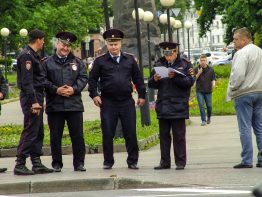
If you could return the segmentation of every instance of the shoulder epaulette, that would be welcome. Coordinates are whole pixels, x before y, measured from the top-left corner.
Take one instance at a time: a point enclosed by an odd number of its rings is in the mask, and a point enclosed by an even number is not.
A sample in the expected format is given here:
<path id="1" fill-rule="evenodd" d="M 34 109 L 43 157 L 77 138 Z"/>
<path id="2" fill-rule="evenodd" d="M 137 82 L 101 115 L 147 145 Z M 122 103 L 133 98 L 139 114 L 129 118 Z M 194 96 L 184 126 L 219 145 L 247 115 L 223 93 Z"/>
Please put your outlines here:
<path id="1" fill-rule="evenodd" d="M 95 58 L 95 59 L 106 55 L 106 53 L 103 53 L 101 54 L 96 57 Z"/>
<path id="2" fill-rule="evenodd" d="M 135 57 L 135 55 L 131 53 L 125 52 L 123 52 L 124 54 L 129 55 Z"/>

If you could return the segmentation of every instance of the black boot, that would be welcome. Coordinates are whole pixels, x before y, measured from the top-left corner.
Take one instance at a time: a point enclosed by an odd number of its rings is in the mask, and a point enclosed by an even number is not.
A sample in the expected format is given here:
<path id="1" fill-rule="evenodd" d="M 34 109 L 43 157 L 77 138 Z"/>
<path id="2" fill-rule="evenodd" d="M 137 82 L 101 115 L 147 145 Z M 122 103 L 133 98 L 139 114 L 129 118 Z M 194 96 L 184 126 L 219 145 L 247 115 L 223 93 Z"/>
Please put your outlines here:
<path id="1" fill-rule="evenodd" d="M 25 166 L 26 162 L 26 158 L 18 157 L 17 156 L 16 163 L 14 170 L 14 174 L 17 175 L 34 175 L 34 172 L 30 170 Z"/>
<path id="2" fill-rule="evenodd" d="M 7 169 L 8 168 L 0 168 L 0 173 L 5 172 Z"/>
<path id="3" fill-rule="evenodd" d="M 41 163 L 41 161 L 40 157 L 33 157 L 35 158 L 31 158 L 32 164 L 33 165 L 32 170 L 35 174 L 53 173 L 51 172 L 53 172 L 53 169 L 50 169 L 45 166 Z"/>

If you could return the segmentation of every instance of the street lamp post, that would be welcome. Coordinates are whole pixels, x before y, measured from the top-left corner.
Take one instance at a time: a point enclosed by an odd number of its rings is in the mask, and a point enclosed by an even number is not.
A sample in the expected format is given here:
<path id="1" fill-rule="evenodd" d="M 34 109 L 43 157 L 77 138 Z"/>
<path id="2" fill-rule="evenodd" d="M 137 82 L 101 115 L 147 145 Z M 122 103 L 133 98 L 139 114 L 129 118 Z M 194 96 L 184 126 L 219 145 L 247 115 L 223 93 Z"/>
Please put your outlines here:
<path id="1" fill-rule="evenodd" d="M 171 31 L 170 18 L 170 9 L 169 9 L 175 2 L 175 0 L 160 0 L 160 2 L 162 6 L 167 8 L 167 18 L 168 30 L 169 42 L 172 42 L 172 35 Z"/>
<path id="2" fill-rule="evenodd" d="M 179 36 L 179 30 L 182 26 L 182 24 L 180 20 L 175 20 L 175 23 L 173 27 L 175 28 L 177 32 L 176 31 L 177 35 L 177 43 L 180 43 Z M 180 50 L 179 46 L 181 45 L 178 45 L 178 51 L 180 51 Z"/>
<path id="3" fill-rule="evenodd" d="M 9 36 L 10 32 L 8 28 L 2 28 L 0 31 L 1 35 L 4 39 L 3 46 L 4 55 L 5 63 L 5 78 L 7 85 L 7 89 L 6 98 L 10 97 L 9 96 L 9 89 L 7 75 L 8 66 L 7 62 L 6 47 L 6 38 Z"/>
<path id="4" fill-rule="evenodd" d="M 28 34 L 28 33 L 27 29 L 24 29 L 24 28 L 20 30 L 19 33 L 22 38 L 22 47 L 23 49 L 25 44 L 24 40 Z"/>
<path id="5" fill-rule="evenodd" d="M 145 14 L 144 15 L 143 19 L 147 24 L 147 29 L 148 45 L 148 58 L 149 62 L 148 63 L 149 67 L 149 71 L 150 73 L 152 69 L 151 52 L 150 35 L 150 32 L 149 23 L 153 21 L 154 16 L 152 12 L 148 11 L 147 11 L 143 13 Z M 149 87 L 148 93 L 149 91 L 149 102 L 154 102 L 154 90 L 150 88 Z"/>
<path id="6" fill-rule="evenodd" d="M 142 74 L 143 79 L 144 79 L 143 64 L 142 57 L 141 40 L 140 28 L 139 19 L 142 20 L 143 18 L 143 16 L 144 12 L 142 8 L 138 9 L 138 4 L 137 0 L 134 0 L 134 5 L 135 9 L 132 14 L 133 18 L 135 18 L 136 22 L 137 38 L 138 52 L 139 60 L 138 64 L 139 63 L 140 70 Z M 150 125 L 151 123 L 149 109 L 149 105 L 148 96 L 146 92 L 146 96 L 145 101 L 146 99 L 145 105 L 140 108 L 141 114 L 141 122 L 142 126 L 146 125 Z"/>
<path id="7" fill-rule="evenodd" d="M 186 22 L 185 20 L 184 26 L 187 30 L 188 38 L 188 58 L 190 61 L 190 38 L 189 31 L 192 26 L 192 22 L 188 20 Z"/>
<path id="8" fill-rule="evenodd" d="M 162 25 L 163 25 L 164 29 L 164 41 L 166 41 L 166 27 L 165 27 L 167 23 L 167 14 L 162 14 L 159 16 L 159 20 Z"/>

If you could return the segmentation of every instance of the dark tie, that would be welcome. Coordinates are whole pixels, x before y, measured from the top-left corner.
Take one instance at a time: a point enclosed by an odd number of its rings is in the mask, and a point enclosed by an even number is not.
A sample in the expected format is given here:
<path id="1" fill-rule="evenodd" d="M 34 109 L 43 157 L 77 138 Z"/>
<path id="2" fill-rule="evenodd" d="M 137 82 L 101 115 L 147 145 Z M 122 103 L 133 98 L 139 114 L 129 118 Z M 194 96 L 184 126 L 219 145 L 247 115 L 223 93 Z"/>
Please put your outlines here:
<path id="1" fill-rule="evenodd" d="M 117 60 L 119 56 L 115 56 L 111 57 L 113 58 L 115 62 L 119 62 Z"/>
<path id="2" fill-rule="evenodd" d="M 66 61 L 66 57 L 62 57 L 61 59 L 60 57 L 60 62 L 63 63 Z"/>
<path id="3" fill-rule="evenodd" d="M 169 61 L 168 66 L 169 67 L 173 66 L 172 65 Z"/>

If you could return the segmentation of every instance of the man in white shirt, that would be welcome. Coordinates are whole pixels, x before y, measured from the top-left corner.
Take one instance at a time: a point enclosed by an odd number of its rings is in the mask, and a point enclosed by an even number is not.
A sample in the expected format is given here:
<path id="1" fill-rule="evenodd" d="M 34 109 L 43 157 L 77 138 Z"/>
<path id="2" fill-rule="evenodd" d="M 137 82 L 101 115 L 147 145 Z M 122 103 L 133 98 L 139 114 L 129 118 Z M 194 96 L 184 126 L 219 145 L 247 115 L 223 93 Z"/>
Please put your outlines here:
<path id="1" fill-rule="evenodd" d="M 234 166 L 234 168 L 253 168 L 253 157 L 252 134 L 252 128 L 253 128 L 257 143 L 258 150 L 258 154 L 256 167 L 262 167 L 262 96 L 262 85 L 261 81 L 262 73 L 262 49 L 253 44 L 251 35 L 247 28 L 239 28 L 234 33 L 234 46 L 237 51 L 234 56 L 233 60 L 232 67 L 227 93 L 227 100 L 235 99 L 234 100 L 240 134 L 240 138 L 242 146 L 242 150 L 241 155 L 242 159 L 241 163 Z"/>

